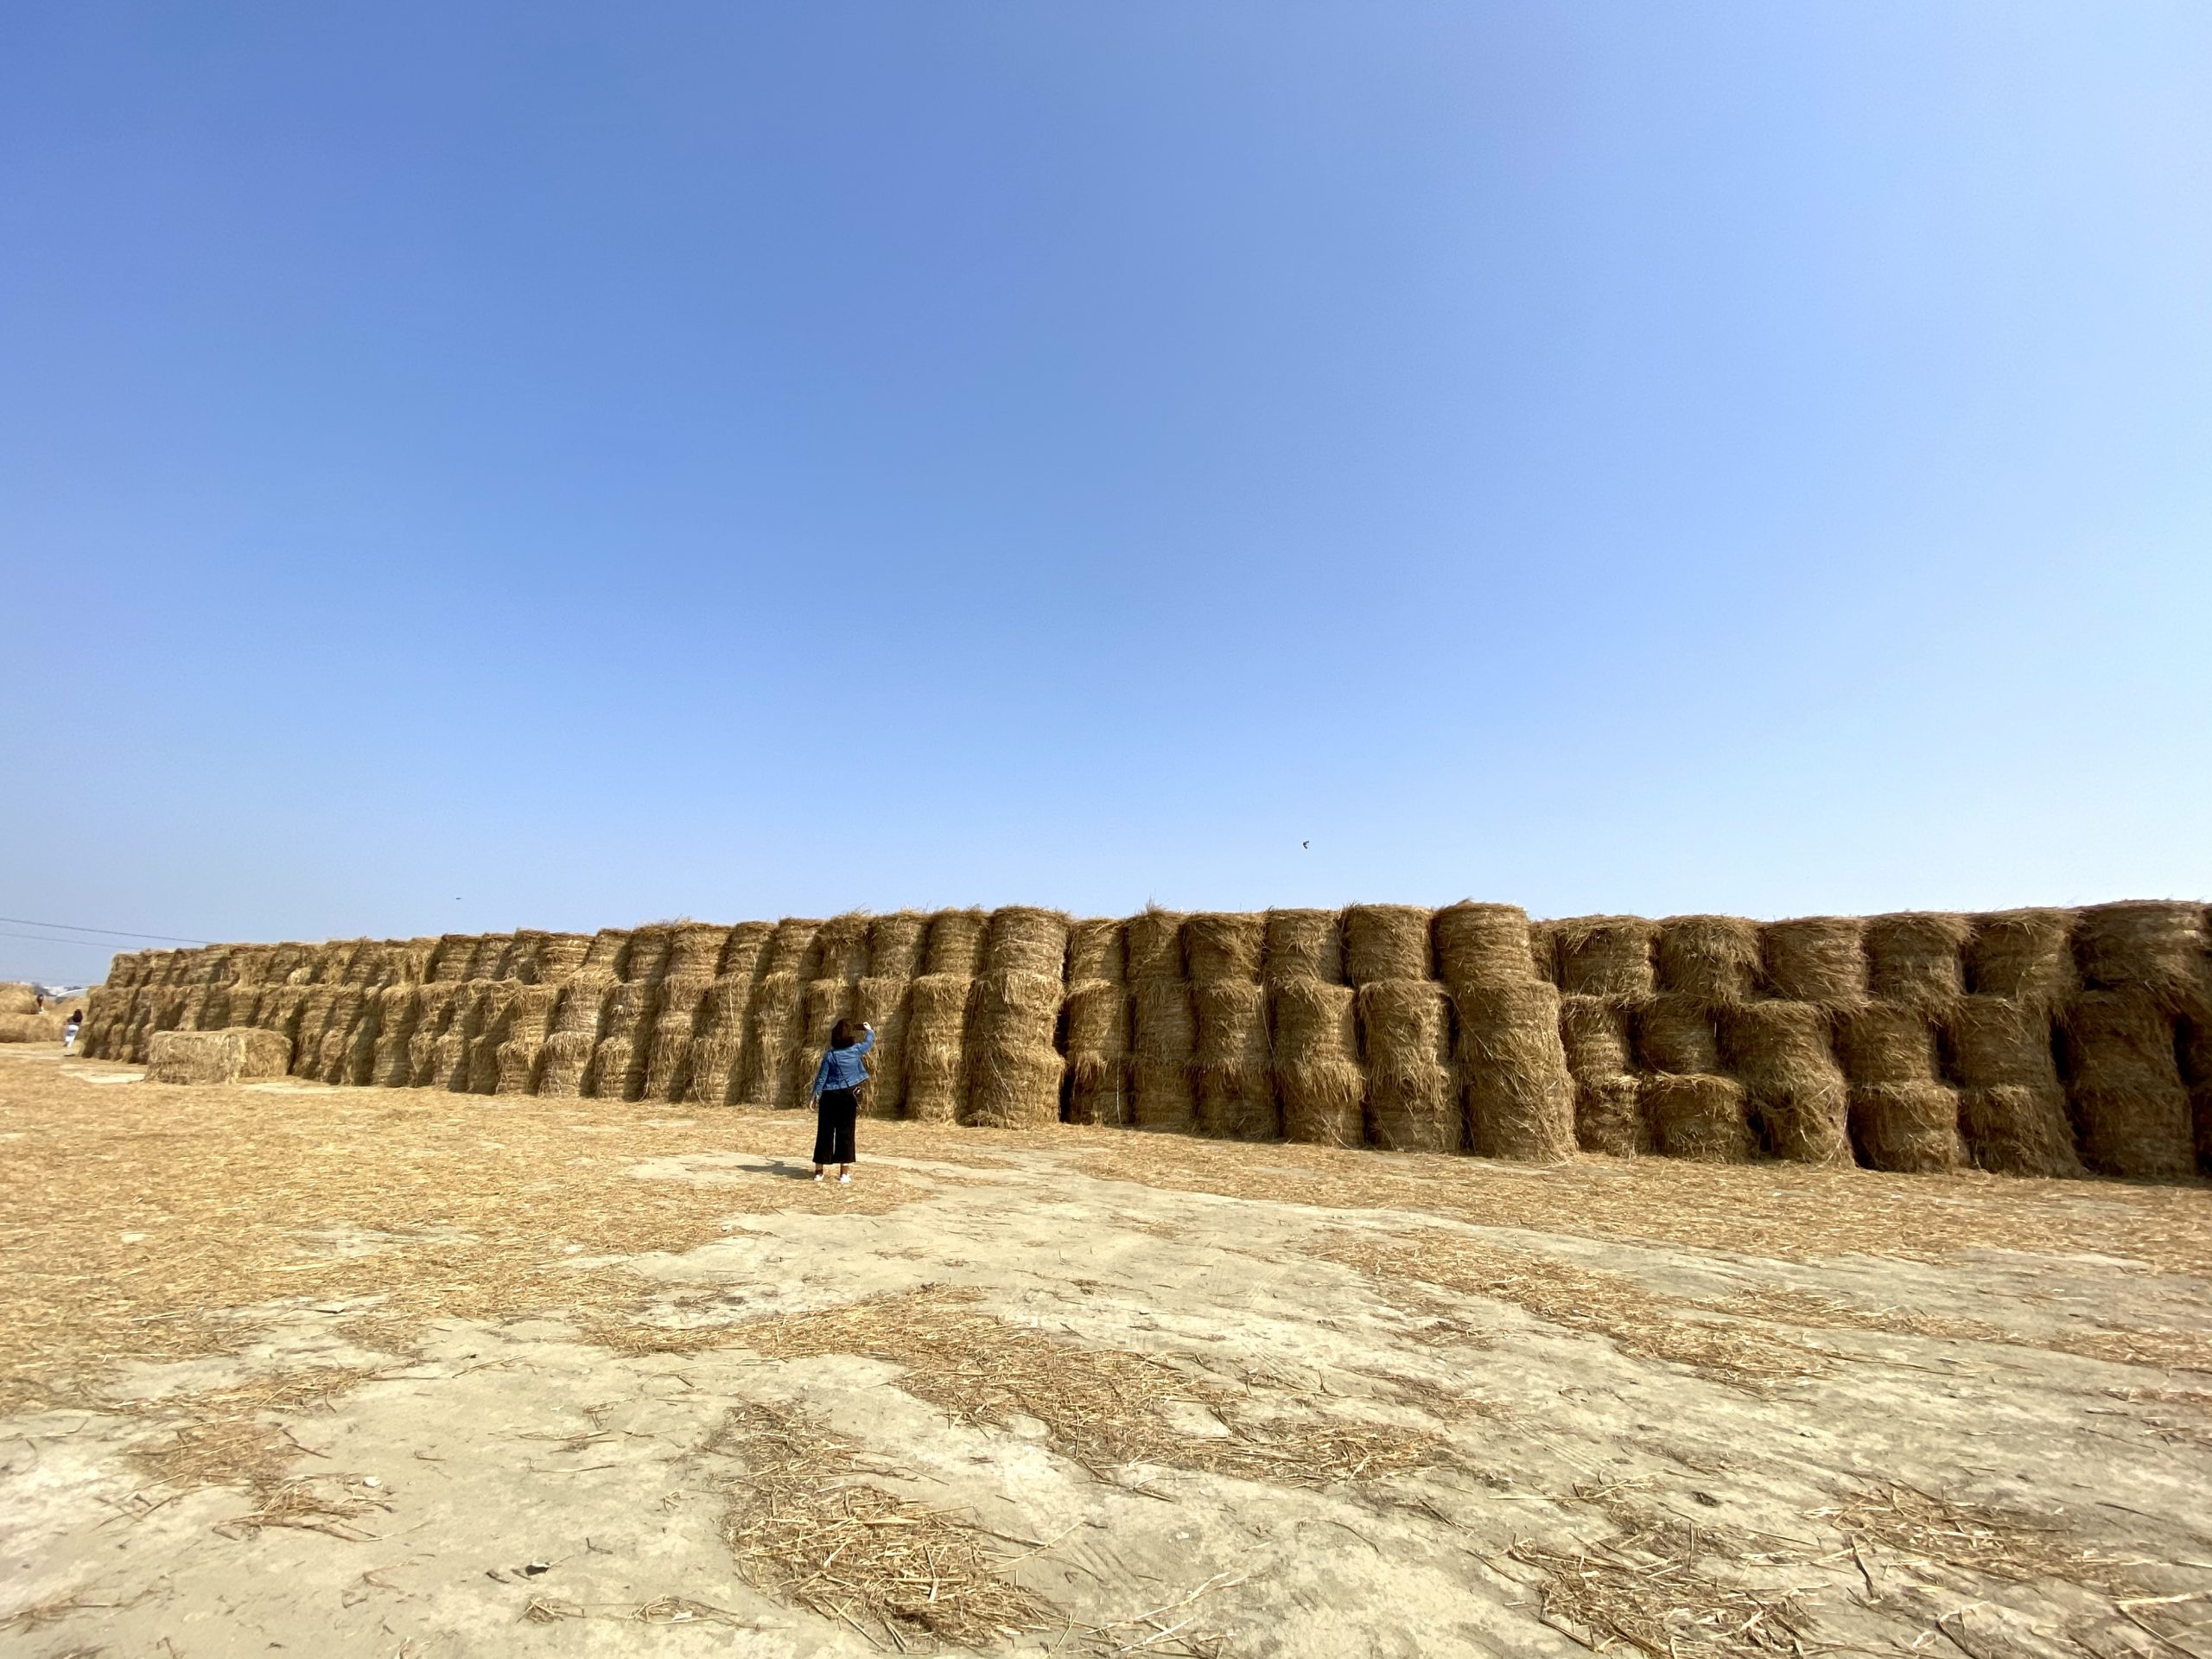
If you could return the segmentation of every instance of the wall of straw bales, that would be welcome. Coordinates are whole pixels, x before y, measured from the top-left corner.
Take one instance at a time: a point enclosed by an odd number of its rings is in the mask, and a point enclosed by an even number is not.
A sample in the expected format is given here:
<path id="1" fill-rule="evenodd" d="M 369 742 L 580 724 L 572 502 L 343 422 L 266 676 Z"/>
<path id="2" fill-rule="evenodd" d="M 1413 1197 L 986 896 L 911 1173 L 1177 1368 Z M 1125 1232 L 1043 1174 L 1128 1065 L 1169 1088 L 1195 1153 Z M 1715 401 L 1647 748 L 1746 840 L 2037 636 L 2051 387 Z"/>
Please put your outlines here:
<path id="1" fill-rule="evenodd" d="M 1465 903 L 1435 912 L 1403 906 L 1079 919 L 1032 906 L 717 925 L 683 921 L 622 930 L 214 947 L 123 955 L 86 1005 L 85 1053 L 143 1064 L 160 1033 L 251 1027 L 297 1075 L 333 1084 L 715 1105 L 800 1106 L 836 1020 L 868 1020 L 879 1032 L 863 1109 L 880 1116 L 1023 1128 L 1058 1122 L 1541 1160 L 1571 1153 L 1859 1164 L 1885 1170 L 2171 1179 L 2212 1173 L 2212 938 L 2202 905 L 2145 900 L 2083 908 L 1756 921 L 1716 916 L 1532 920 L 1513 906 Z"/>

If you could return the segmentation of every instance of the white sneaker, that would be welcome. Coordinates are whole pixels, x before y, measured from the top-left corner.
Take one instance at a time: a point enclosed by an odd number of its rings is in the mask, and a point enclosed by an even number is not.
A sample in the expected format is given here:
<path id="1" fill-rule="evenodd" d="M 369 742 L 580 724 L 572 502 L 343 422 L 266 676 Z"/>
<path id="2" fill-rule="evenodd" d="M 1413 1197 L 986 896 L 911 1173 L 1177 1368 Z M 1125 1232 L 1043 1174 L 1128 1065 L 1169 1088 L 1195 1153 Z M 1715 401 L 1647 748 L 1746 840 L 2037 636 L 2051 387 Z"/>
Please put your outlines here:
<path id="1" fill-rule="evenodd" d="M 818 1183 L 825 1180 L 825 1173 L 818 1171 L 812 1178 L 814 1181 Z"/>
<path id="2" fill-rule="evenodd" d="M 842 1173 L 838 1179 L 840 1184 L 850 1185 L 851 1178 L 849 1173 Z"/>

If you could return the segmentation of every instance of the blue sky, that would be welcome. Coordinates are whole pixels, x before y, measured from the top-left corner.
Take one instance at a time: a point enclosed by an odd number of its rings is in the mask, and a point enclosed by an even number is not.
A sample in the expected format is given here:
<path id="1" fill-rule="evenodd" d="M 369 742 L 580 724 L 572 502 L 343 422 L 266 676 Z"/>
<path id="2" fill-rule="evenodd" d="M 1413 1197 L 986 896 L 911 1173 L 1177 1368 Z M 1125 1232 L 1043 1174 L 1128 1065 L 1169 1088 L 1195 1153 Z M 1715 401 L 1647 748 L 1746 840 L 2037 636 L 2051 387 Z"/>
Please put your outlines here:
<path id="1" fill-rule="evenodd" d="M 2212 16 L 2202 4 L 1185 4 L 125 5 L 35 0 L 0 14 L 0 534 L 10 720 L 0 729 L 0 907 L 12 916 L 207 938 L 385 935 L 1027 900 L 1085 912 L 1493 897 L 1546 914 L 1970 907 L 2212 892 Z M 0 936 L 0 976 L 85 977 L 104 952 Z"/>

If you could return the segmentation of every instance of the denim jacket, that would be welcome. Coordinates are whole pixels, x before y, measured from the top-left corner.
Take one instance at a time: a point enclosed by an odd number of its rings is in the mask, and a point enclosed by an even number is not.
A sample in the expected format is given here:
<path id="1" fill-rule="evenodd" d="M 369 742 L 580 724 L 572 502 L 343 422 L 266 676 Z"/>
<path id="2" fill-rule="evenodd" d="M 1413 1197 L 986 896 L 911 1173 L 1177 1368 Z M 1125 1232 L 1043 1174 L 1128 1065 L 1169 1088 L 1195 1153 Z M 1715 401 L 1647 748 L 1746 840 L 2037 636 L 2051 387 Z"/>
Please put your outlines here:
<path id="1" fill-rule="evenodd" d="M 873 1030 L 865 1032 L 860 1042 L 849 1047 L 826 1049 L 812 1085 L 811 1095 L 817 1098 L 827 1090 L 855 1089 L 869 1080 L 862 1058 L 875 1042 Z"/>

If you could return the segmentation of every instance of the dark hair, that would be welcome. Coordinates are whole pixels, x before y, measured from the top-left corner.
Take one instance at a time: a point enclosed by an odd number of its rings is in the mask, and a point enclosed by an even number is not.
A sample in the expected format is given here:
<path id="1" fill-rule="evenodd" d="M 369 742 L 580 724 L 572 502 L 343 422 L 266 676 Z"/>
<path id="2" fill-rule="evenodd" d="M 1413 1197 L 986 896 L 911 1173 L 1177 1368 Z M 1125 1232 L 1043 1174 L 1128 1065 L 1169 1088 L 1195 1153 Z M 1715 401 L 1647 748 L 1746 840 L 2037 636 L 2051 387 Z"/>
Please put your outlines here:
<path id="1" fill-rule="evenodd" d="M 831 1034 L 830 1046 L 836 1048 L 849 1047 L 858 1042 L 861 1034 L 860 1028 L 850 1020 L 842 1019 L 836 1022 Z"/>

